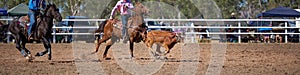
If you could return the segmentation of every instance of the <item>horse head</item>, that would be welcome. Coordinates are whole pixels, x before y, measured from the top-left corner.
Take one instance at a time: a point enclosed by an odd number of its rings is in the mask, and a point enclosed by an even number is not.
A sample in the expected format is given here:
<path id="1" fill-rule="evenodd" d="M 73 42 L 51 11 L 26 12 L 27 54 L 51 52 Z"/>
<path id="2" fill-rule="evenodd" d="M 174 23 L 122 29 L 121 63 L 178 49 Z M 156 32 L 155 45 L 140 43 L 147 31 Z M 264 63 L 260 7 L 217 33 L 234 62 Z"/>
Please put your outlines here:
<path id="1" fill-rule="evenodd" d="M 145 14 L 147 15 L 148 14 L 150 10 L 141 3 L 140 2 L 136 2 L 135 7 L 133 10 L 135 13 L 136 14 L 142 15 Z"/>
<path id="2" fill-rule="evenodd" d="M 57 8 L 55 4 L 51 4 L 47 5 L 47 7 L 45 11 L 45 16 L 47 16 L 55 19 L 56 21 L 61 22 L 62 21 L 62 17 L 60 13 L 59 14 L 59 9 Z"/>

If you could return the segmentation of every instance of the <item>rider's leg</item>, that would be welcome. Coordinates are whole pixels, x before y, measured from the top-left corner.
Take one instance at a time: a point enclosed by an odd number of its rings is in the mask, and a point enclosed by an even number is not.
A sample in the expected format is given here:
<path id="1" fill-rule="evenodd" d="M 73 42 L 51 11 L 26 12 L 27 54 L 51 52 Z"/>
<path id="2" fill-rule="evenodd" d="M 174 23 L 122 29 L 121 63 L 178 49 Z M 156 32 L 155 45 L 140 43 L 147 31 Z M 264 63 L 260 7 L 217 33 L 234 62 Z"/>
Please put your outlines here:
<path id="1" fill-rule="evenodd" d="M 123 15 L 121 16 L 122 20 L 122 39 L 125 41 L 127 34 L 127 20 L 128 22 L 129 15 Z"/>
<path id="2" fill-rule="evenodd" d="M 36 13 L 33 11 L 29 11 L 29 15 L 28 13 L 30 19 L 30 23 L 27 33 L 28 31 L 28 40 L 30 38 L 32 30 L 36 23 L 36 16 L 35 18 Z"/>

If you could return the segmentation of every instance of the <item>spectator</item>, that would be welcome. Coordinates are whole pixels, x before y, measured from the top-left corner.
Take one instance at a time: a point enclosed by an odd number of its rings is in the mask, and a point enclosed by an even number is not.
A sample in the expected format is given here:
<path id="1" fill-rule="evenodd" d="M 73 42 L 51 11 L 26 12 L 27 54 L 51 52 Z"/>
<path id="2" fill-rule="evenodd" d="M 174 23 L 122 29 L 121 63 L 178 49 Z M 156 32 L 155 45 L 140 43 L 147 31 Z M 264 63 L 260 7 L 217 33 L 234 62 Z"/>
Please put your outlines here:
<path id="1" fill-rule="evenodd" d="M 237 15 L 235 13 L 231 13 L 231 15 L 230 19 L 236 19 L 235 15 Z"/>
<path id="2" fill-rule="evenodd" d="M 265 43 L 269 43 L 270 41 L 270 34 L 264 34 L 263 36 L 263 40 Z M 259 32 L 268 33 L 272 31 L 272 28 L 259 28 L 258 32 L 259 30 Z M 272 23 L 270 22 L 263 22 L 262 21 L 261 26 L 266 26 L 271 27 L 272 25 Z M 259 19 L 263 19 L 263 16 L 259 16 Z"/>
<path id="3" fill-rule="evenodd" d="M 237 36 L 239 35 L 228 34 L 227 37 L 229 42 L 237 42 L 237 38 L 239 38 Z M 236 29 L 232 28 L 228 28 L 230 29 L 226 29 L 227 32 L 236 33 L 237 33 Z M 228 19 L 236 19 L 235 15 L 237 15 L 235 13 L 231 13 L 231 17 Z M 231 27 L 231 26 L 236 24 L 236 22 L 229 22 L 229 26 Z"/>

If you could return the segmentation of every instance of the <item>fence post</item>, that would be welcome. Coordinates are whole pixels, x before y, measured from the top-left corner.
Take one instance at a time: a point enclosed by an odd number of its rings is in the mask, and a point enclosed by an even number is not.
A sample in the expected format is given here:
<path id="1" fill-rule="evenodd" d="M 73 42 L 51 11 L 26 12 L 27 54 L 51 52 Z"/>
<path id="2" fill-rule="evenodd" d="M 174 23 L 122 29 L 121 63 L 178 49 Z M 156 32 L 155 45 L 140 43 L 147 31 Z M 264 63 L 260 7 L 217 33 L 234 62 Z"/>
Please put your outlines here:
<path id="1" fill-rule="evenodd" d="M 195 28 L 193 21 L 191 24 L 192 27 L 191 32 L 194 33 L 194 26 Z M 192 35 L 192 41 L 191 39 L 192 43 L 195 43 L 195 34 Z"/>
<path id="2" fill-rule="evenodd" d="M 240 20 L 238 23 L 239 30 L 238 28 L 238 43 L 241 43 L 241 33 L 240 35 L 241 32 L 241 28 L 240 30 L 241 24 Z"/>
<path id="3" fill-rule="evenodd" d="M 56 27 L 55 29 L 56 25 L 54 23 L 53 28 L 53 33 L 54 33 L 53 38 L 53 42 L 55 45 L 56 41 Z"/>
<path id="4" fill-rule="evenodd" d="M 288 34 L 287 27 L 287 22 L 285 22 L 285 28 L 286 26 L 285 31 L 285 43 L 288 43 L 288 37 L 287 34 L 288 36 L 287 32 Z"/>

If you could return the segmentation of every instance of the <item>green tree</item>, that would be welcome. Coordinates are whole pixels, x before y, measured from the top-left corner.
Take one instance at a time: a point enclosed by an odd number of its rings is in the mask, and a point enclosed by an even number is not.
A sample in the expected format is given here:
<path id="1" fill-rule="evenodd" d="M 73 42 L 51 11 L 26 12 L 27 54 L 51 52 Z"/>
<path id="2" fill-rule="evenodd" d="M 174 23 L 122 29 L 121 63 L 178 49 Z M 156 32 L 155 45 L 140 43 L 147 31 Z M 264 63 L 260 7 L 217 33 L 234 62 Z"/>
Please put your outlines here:
<path id="1" fill-rule="evenodd" d="M 12 8 L 18 5 L 18 4 L 25 3 L 27 4 L 29 0 L 0 0 L 0 8 L 5 8 L 6 7 L 8 9 Z"/>

